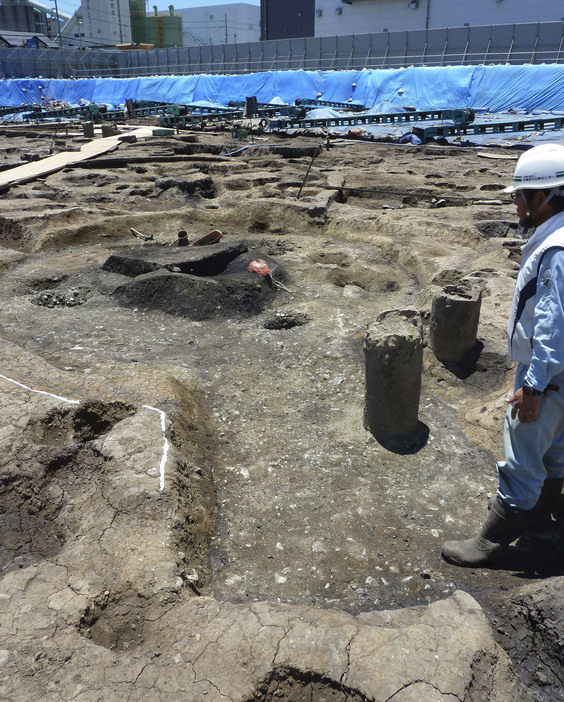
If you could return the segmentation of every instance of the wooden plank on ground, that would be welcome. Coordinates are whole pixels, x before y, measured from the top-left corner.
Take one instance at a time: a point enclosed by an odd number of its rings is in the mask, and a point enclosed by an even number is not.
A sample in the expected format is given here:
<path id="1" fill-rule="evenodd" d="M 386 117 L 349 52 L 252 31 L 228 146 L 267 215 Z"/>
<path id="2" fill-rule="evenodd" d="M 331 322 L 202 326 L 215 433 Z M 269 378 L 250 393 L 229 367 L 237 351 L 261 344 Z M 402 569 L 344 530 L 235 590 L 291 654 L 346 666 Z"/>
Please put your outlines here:
<path id="1" fill-rule="evenodd" d="M 486 158 L 502 160 L 518 160 L 520 153 L 498 153 L 494 152 L 478 151 L 477 154 L 479 157 Z"/>
<path id="2" fill-rule="evenodd" d="M 25 183 L 43 176 L 48 175 L 72 164 L 93 158 L 117 148 L 120 142 L 121 133 L 107 137 L 97 138 L 83 145 L 79 151 L 69 152 L 62 152 L 38 161 L 27 163 L 2 172 L 0 172 L 0 190 L 4 191 L 12 185 Z M 153 135 L 153 129 L 146 126 L 127 132 L 128 136 L 132 134 L 139 138 L 144 138 Z"/>

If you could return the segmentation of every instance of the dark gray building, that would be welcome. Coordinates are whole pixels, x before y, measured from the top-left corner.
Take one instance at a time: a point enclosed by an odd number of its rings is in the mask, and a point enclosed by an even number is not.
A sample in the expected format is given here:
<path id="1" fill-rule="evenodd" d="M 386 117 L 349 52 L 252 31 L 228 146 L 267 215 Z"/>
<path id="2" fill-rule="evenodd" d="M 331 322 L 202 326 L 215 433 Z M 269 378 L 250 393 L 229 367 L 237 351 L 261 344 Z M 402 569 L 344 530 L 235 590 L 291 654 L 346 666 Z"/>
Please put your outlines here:
<path id="1" fill-rule="evenodd" d="M 0 31 L 12 31 L 29 32 L 35 34 L 48 34 L 49 30 L 47 17 L 44 11 L 25 2 L 20 2 L 17 0 L 2 0 L 0 6 Z"/>
<path id="2" fill-rule="evenodd" d="M 261 40 L 285 39 L 301 37 L 313 37 L 315 32 L 315 0 L 261 0 Z"/>

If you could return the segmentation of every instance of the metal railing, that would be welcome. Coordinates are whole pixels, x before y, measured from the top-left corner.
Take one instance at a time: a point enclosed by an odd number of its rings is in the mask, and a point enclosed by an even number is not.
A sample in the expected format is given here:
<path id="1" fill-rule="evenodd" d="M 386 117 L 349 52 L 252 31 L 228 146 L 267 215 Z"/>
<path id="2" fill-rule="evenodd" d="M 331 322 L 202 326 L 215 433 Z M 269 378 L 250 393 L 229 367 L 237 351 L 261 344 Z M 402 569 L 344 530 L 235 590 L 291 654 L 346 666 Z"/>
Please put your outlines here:
<path id="1" fill-rule="evenodd" d="M 397 68 L 419 66 L 564 63 L 564 22 L 552 22 L 443 29 L 284 40 L 136 51 L 63 49 L 0 49 L 0 72 L 5 78 L 39 77 L 83 78 L 100 77 L 124 78 L 161 75 L 230 74 L 288 70 L 329 71 Z"/>

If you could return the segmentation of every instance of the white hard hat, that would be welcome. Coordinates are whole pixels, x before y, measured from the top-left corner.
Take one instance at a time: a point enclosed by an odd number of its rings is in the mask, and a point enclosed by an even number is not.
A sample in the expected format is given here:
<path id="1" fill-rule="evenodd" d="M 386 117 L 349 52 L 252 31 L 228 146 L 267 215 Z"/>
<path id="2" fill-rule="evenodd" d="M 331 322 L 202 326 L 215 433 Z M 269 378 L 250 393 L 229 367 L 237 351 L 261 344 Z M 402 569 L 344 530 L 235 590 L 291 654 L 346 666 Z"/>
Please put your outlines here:
<path id="1" fill-rule="evenodd" d="M 509 193 L 519 190 L 528 189 L 547 189 L 564 187 L 564 145 L 551 143 L 533 147 L 522 154 L 517 163 L 511 185 L 504 189 L 504 192 Z"/>

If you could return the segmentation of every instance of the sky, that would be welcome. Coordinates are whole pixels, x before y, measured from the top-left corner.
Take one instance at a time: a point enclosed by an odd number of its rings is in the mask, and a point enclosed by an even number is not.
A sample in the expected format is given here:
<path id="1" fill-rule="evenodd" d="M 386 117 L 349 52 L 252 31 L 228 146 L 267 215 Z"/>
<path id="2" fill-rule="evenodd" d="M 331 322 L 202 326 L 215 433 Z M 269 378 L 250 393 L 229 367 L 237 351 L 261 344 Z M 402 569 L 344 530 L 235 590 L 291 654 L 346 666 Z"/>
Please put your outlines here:
<path id="1" fill-rule="evenodd" d="M 235 2 L 242 2 L 256 6 L 260 6 L 260 0 L 150 0 L 150 11 L 156 4 L 159 10 L 167 10 L 170 4 L 174 5 L 175 9 L 183 9 L 208 6 L 212 5 L 231 4 Z M 57 0 L 58 11 L 72 15 L 76 9 L 80 6 L 80 0 Z M 44 4 L 54 8 L 54 0 L 39 0 Z"/>

